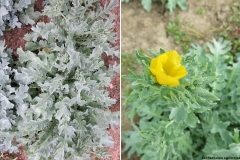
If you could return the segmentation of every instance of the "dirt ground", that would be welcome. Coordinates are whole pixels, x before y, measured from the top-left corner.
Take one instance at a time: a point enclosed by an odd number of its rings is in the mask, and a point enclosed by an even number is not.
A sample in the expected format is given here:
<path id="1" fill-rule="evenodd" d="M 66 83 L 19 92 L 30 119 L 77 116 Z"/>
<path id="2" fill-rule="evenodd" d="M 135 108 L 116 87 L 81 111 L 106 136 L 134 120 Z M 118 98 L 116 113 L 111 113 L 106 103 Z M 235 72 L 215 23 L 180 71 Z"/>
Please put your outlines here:
<path id="1" fill-rule="evenodd" d="M 182 51 L 182 49 L 174 43 L 174 40 L 172 36 L 168 36 L 166 30 L 168 23 L 173 21 L 177 18 L 183 21 L 183 24 L 200 33 L 204 35 L 204 38 L 196 41 L 201 44 L 205 41 L 211 40 L 213 36 L 216 37 L 213 33 L 213 28 L 218 28 L 228 18 L 228 14 L 230 10 L 229 5 L 234 2 L 240 1 L 238 0 L 210 0 L 187 0 L 188 6 L 187 11 L 182 11 L 179 9 L 175 10 L 171 16 L 168 11 L 161 15 L 161 3 L 156 2 L 152 4 L 152 8 L 151 12 L 145 11 L 141 5 L 141 0 L 132 0 L 128 3 L 121 3 L 121 53 L 129 53 L 133 54 L 134 50 L 136 49 L 140 50 L 141 48 L 146 54 L 150 48 L 155 51 L 159 51 L 160 46 L 166 50 L 177 50 L 180 54 Z M 131 130 L 131 125 L 129 120 L 124 117 L 124 105 L 122 105 L 121 108 L 122 112 L 121 117 L 121 126 L 122 132 L 129 130 Z M 134 155 L 128 159 L 125 151 L 121 156 L 123 160 L 136 160 L 141 159 Z M 122 98 L 126 89 L 126 86 L 124 80 L 122 80 L 122 94 Z M 201 8 L 205 9 L 203 14 L 199 14 L 198 11 Z M 122 141 L 122 151 L 124 147 L 124 143 Z M 122 99 L 122 104 L 124 104 L 124 97 Z"/>

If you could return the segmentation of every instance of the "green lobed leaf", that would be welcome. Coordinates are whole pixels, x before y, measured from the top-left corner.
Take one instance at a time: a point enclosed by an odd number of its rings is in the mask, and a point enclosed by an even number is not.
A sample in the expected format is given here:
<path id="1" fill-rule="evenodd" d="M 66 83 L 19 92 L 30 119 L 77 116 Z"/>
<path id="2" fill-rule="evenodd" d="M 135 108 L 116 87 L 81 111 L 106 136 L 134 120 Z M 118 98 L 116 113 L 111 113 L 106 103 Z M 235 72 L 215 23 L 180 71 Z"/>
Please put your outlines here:
<path id="1" fill-rule="evenodd" d="M 187 112 L 184 108 L 180 107 L 176 108 L 173 108 L 171 111 L 171 112 L 169 116 L 170 119 L 174 119 L 174 121 L 178 123 L 184 121 L 187 117 Z"/>
<path id="2" fill-rule="evenodd" d="M 146 9 L 149 13 L 151 9 L 152 0 L 141 0 L 141 3 L 144 9 Z"/>

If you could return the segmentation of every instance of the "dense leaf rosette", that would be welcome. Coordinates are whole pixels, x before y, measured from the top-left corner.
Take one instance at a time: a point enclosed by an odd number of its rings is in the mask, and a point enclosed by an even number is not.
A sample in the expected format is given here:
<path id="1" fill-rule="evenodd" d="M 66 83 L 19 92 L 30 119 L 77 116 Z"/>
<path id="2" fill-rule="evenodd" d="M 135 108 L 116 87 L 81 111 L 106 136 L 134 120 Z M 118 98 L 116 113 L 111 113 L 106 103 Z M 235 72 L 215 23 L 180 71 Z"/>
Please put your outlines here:
<path id="1" fill-rule="evenodd" d="M 113 0 L 101 7 L 99 0 L 92 0 L 85 2 L 77 0 L 64 1 L 60 0 L 50 0 L 49 4 L 45 6 L 43 14 L 47 15 L 52 21 L 48 23 L 38 23 L 31 28 L 33 32 L 27 34 L 23 37 L 26 42 L 25 49 L 18 48 L 19 61 L 15 61 L 11 60 L 12 50 L 4 48 L 4 43 L 0 40 L 0 152 L 18 152 L 18 146 L 26 146 L 26 154 L 29 160 L 91 160 L 93 156 L 99 159 L 110 159 L 106 147 L 111 147 L 113 144 L 113 138 L 108 135 L 108 128 L 111 127 L 119 126 L 119 112 L 111 112 L 109 107 L 116 102 L 110 96 L 105 88 L 111 86 L 111 79 L 119 69 L 116 63 L 105 66 L 102 54 L 105 53 L 109 56 L 119 56 L 119 49 L 111 45 L 117 40 L 116 34 L 113 30 L 114 24 L 114 16 L 111 12 L 112 8 L 117 4 L 117 0 Z"/>
<path id="2" fill-rule="evenodd" d="M 152 60 L 149 68 L 151 72 L 156 78 L 158 83 L 164 85 L 173 86 L 177 86 L 181 83 L 179 83 L 179 79 L 180 79 L 187 75 L 188 73 L 185 68 L 185 67 L 181 65 L 181 57 L 177 52 L 173 50 L 173 51 L 166 52 L 153 59 Z"/>

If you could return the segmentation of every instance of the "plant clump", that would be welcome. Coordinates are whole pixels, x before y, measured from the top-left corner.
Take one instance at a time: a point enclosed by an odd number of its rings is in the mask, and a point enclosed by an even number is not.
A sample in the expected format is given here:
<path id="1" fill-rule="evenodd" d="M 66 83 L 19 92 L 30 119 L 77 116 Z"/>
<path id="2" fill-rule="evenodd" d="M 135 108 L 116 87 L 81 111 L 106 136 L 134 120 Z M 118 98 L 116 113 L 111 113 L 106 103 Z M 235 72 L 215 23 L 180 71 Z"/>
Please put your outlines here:
<path id="1" fill-rule="evenodd" d="M 214 157 L 218 156 L 225 157 L 239 157 L 239 143 L 240 107 L 240 76 L 239 72 L 240 66 L 240 57 L 236 55 L 234 62 L 229 53 L 231 49 L 231 45 L 229 41 L 221 39 L 217 40 L 213 39 L 213 43 L 206 43 L 202 46 L 196 44 L 192 45 L 188 53 L 182 55 L 182 60 L 181 64 L 186 68 L 188 74 L 180 80 L 180 85 L 176 86 L 169 86 L 158 83 L 156 78 L 149 69 L 151 58 L 143 54 L 139 54 L 136 50 L 136 56 L 143 66 L 143 74 L 135 74 L 132 70 L 130 75 L 124 77 L 131 82 L 131 91 L 127 97 L 126 104 L 127 116 L 131 121 L 133 130 L 122 133 L 122 138 L 125 143 L 124 151 L 127 151 L 128 158 L 134 153 L 141 156 L 141 160 L 196 159 L 201 159 L 204 157 Z M 155 58 L 162 55 L 166 52 L 161 48 L 159 53 L 151 52 Z M 137 114 L 140 119 L 136 122 L 132 121 Z"/>
<path id="2" fill-rule="evenodd" d="M 100 158 L 105 158 L 109 156 L 106 152 L 106 146 L 113 146 L 113 139 L 108 135 L 107 128 L 119 125 L 119 113 L 110 111 L 109 107 L 116 102 L 110 98 L 106 89 L 110 84 L 115 72 L 119 72 L 119 68 L 116 64 L 111 65 L 107 68 L 104 64 L 102 53 L 105 53 L 110 56 L 119 56 L 118 48 L 111 45 L 116 39 L 113 29 L 114 25 L 114 16 L 110 11 L 115 5 L 117 1 L 113 0 L 102 8 L 97 0 L 84 1 L 74 0 L 69 1 L 55 0 L 50 0 L 48 5 L 44 9 L 43 14 L 51 18 L 51 23 L 39 23 L 32 28 L 32 33 L 26 34 L 24 38 L 27 42 L 25 46 L 25 51 L 21 48 L 16 49 L 19 56 L 19 61 L 12 61 L 10 57 L 11 50 L 4 48 L 4 42 L 1 42 L 0 52 L 1 60 L 0 94 L 2 95 L 0 101 L 1 122 L 0 127 L 0 151 L 18 152 L 18 145 L 26 146 L 26 153 L 29 159 L 54 159 L 58 160 L 69 159 L 79 159 L 90 160 L 91 155 Z M 14 138 L 19 144 L 11 143 Z"/>

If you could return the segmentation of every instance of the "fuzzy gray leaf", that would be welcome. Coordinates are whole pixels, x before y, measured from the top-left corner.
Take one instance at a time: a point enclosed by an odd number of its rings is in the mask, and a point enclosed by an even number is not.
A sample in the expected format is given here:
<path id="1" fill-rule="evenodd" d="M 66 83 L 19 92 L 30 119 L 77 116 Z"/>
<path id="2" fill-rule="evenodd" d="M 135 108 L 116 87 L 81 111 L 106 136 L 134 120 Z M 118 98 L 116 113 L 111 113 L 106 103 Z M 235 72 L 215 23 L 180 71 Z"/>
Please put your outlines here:
<path id="1" fill-rule="evenodd" d="M 7 9 L 3 6 L 1 6 L 0 9 L 0 25 L 3 25 L 4 21 L 3 23 L 2 15 L 3 16 L 7 14 L 8 14 L 8 13 Z"/>
<path id="2" fill-rule="evenodd" d="M 15 91 L 15 95 L 10 96 L 9 98 L 10 100 L 14 100 L 17 105 L 19 106 L 23 104 L 24 103 L 23 100 L 24 99 L 28 96 L 28 87 L 29 86 L 20 84 L 19 88 Z"/>
<path id="3" fill-rule="evenodd" d="M 54 156 L 54 160 L 60 160 L 64 159 L 64 148 L 60 148 L 56 151 L 56 155 Z"/>
<path id="4" fill-rule="evenodd" d="M 47 93 L 49 91 L 50 94 L 53 94 L 62 84 L 65 78 L 66 77 L 60 76 L 62 75 L 57 74 L 55 78 L 54 76 L 54 78 L 49 80 L 42 83 L 38 83 L 38 84 L 41 88 L 42 91 L 46 91 Z"/>

